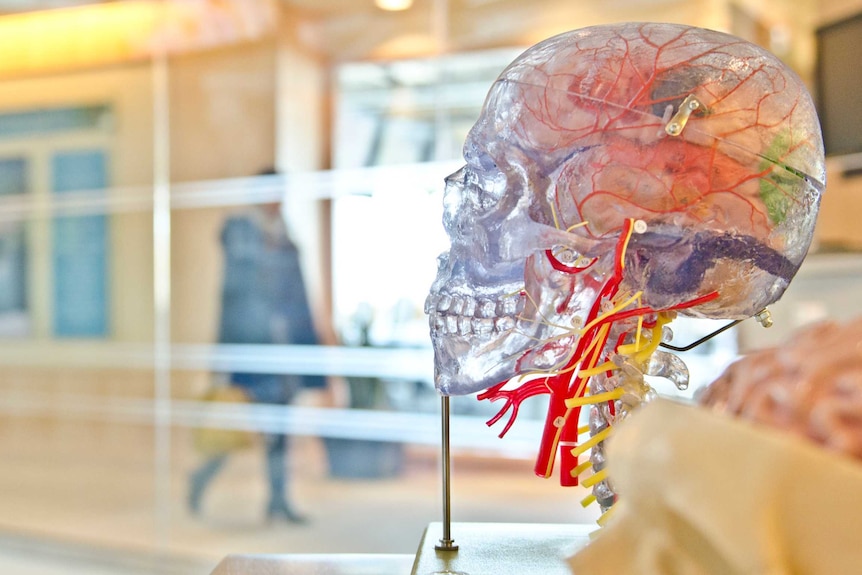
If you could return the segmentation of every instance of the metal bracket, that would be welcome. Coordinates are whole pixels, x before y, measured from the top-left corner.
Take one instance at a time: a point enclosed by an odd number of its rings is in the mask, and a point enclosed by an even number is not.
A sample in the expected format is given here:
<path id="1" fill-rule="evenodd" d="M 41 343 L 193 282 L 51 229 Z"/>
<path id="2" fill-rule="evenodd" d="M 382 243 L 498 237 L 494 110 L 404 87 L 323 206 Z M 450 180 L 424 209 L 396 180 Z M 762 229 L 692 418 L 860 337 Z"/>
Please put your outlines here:
<path id="1" fill-rule="evenodd" d="M 744 319 L 740 319 L 731 322 L 695 341 L 685 346 L 675 346 L 663 342 L 659 343 L 660 347 L 678 352 L 683 352 L 688 351 L 702 344 L 729 329 L 744 321 Z M 764 328 L 772 327 L 773 323 L 771 312 L 765 308 L 753 316 Z"/>
<path id="2" fill-rule="evenodd" d="M 705 110 L 705 106 L 696 98 L 690 94 L 683 101 L 678 110 L 665 126 L 665 132 L 671 136 L 679 136 L 685 127 L 692 113 L 698 110 Z"/>

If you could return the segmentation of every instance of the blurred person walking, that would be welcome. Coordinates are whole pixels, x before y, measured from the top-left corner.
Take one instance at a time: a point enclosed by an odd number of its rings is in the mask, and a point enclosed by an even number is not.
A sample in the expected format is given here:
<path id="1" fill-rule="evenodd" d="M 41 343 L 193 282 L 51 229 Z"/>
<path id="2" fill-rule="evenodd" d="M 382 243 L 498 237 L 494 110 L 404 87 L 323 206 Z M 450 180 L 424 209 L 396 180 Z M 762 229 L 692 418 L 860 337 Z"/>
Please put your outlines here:
<path id="1" fill-rule="evenodd" d="M 313 345 L 319 343 L 313 324 L 296 246 L 290 238 L 281 211 L 280 203 L 256 204 L 246 211 L 229 217 L 222 228 L 221 237 L 225 265 L 221 299 L 221 313 L 218 342 L 228 344 L 290 344 Z M 302 388 L 320 389 L 327 385 L 324 376 L 285 374 L 244 373 L 230 373 L 230 384 L 243 390 L 252 402 L 283 405 L 292 403 Z M 298 512 L 289 497 L 288 472 L 288 438 L 283 434 L 264 433 L 264 437 L 269 493 L 269 501 L 266 511 L 267 520 L 283 519 L 292 523 L 304 523 L 307 519 Z M 191 512 L 198 515 L 207 488 L 229 458 L 228 452 L 209 456 L 191 475 L 188 501 Z M 276 175 L 275 170 L 265 170 L 260 176 Z"/>

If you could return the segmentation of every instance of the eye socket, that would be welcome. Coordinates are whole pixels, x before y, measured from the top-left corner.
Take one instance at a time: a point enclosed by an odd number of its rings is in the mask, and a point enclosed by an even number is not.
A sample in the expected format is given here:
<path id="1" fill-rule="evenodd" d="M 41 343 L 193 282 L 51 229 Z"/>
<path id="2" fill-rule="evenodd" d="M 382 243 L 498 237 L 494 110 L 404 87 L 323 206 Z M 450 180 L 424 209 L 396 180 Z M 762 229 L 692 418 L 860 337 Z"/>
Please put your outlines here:
<path id="1" fill-rule="evenodd" d="M 481 170 L 496 170 L 498 165 L 485 149 L 479 148 L 472 139 L 468 139 L 463 150 L 464 157 L 468 165 L 475 167 Z"/>
<path id="2" fill-rule="evenodd" d="M 483 170 L 487 170 L 489 171 L 498 169 L 497 162 L 488 154 L 482 151 L 477 158 L 478 164 Z"/>

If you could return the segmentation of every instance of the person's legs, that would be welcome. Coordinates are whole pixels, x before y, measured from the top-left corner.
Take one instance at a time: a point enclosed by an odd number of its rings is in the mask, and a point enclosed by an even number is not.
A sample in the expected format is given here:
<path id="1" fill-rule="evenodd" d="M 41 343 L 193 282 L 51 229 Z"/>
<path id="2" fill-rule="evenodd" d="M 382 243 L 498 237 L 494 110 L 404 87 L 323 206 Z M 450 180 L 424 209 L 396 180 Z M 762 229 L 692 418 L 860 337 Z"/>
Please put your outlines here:
<path id="1" fill-rule="evenodd" d="M 266 461 L 270 487 L 270 499 L 267 511 L 267 518 L 271 520 L 281 517 L 292 523 L 304 523 L 307 519 L 299 514 L 289 502 L 287 494 L 287 437 L 283 434 L 266 434 L 264 438 L 266 449 Z"/>
<path id="2" fill-rule="evenodd" d="M 218 473 L 224 465 L 227 460 L 227 454 L 212 457 L 208 459 L 198 468 L 191 474 L 188 499 L 188 504 L 190 511 L 194 514 L 199 514 L 202 499 L 207 486 Z"/>
<path id="3" fill-rule="evenodd" d="M 306 519 L 297 513 L 289 502 L 288 491 L 288 439 L 284 434 L 274 433 L 264 433 L 263 437 L 270 498 L 266 512 L 267 518 L 271 520 L 281 518 L 293 523 L 303 523 Z M 252 399 L 259 404 L 274 405 L 289 405 L 297 393 L 296 376 L 286 376 L 278 374 L 234 374 L 233 379 L 247 388 Z"/>

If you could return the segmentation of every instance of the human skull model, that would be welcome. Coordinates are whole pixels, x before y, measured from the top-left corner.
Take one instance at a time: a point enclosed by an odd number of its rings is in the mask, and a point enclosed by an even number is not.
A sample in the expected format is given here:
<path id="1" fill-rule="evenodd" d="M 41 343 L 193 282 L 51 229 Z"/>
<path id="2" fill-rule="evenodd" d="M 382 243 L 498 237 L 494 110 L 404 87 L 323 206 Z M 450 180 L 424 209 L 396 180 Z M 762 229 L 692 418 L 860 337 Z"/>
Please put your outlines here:
<path id="1" fill-rule="evenodd" d="M 463 146 L 466 165 L 446 179 L 443 222 L 452 246 L 439 258 L 437 275 L 426 303 L 435 355 L 435 381 L 442 395 L 462 395 L 489 389 L 481 397 L 508 400 L 504 411 L 529 395 L 551 393 L 551 406 L 537 474 L 549 473 L 557 446 L 576 442 L 578 396 L 606 393 L 621 386 L 633 397 L 650 395 L 639 374 L 662 374 L 686 383 L 683 363 L 654 349 L 666 332 L 662 327 L 677 313 L 698 317 L 740 319 L 754 315 L 781 296 L 808 252 L 825 177 L 822 143 L 815 108 L 801 80 L 774 56 L 749 42 L 719 32 L 673 24 L 629 23 L 592 27 L 561 34 L 530 48 L 505 69 L 491 88 L 481 114 Z M 594 432 L 627 406 L 616 393 L 592 423 Z M 540 378 L 513 392 L 503 385 L 516 376 Z"/>

